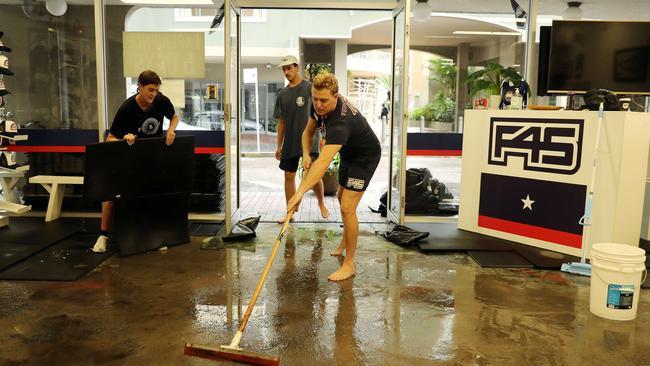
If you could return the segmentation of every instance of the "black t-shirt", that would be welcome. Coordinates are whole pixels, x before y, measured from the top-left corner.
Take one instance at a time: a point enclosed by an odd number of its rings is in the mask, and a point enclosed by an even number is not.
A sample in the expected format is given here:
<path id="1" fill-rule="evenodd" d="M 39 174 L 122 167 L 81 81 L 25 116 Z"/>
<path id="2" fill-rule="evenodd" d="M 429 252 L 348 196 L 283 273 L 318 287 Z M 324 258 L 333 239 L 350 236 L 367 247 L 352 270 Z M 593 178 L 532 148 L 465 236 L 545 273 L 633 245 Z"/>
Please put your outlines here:
<path id="1" fill-rule="evenodd" d="M 340 152 L 342 162 L 359 162 L 361 163 L 378 159 L 381 153 L 381 146 L 379 140 L 363 115 L 343 97 L 339 96 L 335 110 L 330 115 L 325 118 L 318 115 L 312 105 L 311 114 L 323 136 L 326 140 L 326 145 L 342 145 Z"/>
<path id="2" fill-rule="evenodd" d="M 139 138 L 154 137 L 162 137 L 162 128 L 164 116 L 171 120 L 175 114 L 174 108 L 170 100 L 161 93 L 158 93 L 154 99 L 152 104 L 146 111 L 141 109 L 135 99 L 136 95 L 132 96 L 122 103 L 115 116 L 109 132 L 118 139 L 122 139 L 125 135 L 130 133 L 135 135 Z"/>

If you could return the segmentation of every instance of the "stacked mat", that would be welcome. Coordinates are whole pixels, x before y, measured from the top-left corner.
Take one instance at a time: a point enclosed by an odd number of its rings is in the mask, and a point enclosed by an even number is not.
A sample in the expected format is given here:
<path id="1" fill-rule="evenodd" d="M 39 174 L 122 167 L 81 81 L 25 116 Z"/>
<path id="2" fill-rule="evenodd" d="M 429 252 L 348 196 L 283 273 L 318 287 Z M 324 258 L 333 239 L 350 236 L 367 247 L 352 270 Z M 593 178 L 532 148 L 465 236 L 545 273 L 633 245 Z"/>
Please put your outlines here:
<path id="1" fill-rule="evenodd" d="M 409 228 L 428 234 L 426 237 L 414 243 L 422 252 L 465 252 L 482 267 L 507 268 L 520 268 L 559 269 L 563 263 L 580 261 L 579 258 L 498 238 L 458 229 L 456 223 L 414 223 L 408 225 Z"/>
<path id="2" fill-rule="evenodd" d="M 196 169 L 190 202 L 190 209 L 195 212 L 223 212 L 225 203 L 225 159 L 223 154 L 196 154 L 195 159 Z"/>

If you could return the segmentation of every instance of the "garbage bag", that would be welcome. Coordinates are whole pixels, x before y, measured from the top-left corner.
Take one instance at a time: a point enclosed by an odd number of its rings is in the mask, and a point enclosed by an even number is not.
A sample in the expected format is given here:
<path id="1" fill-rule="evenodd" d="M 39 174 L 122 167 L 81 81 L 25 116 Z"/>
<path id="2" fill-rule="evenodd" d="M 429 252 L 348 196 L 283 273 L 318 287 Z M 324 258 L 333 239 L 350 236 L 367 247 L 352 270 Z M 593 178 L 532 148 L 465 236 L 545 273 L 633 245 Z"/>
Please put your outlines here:
<path id="1" fill-rule="evenodd" d="M 255 230 L 260 220 L 261 216 L 253 217 L 241 220 L 234 225 L 230 233 L 222 237 L 222 241 L 233 241 L 246 239 L 251 238 L 256 236 Z"/>
<path id="2" fill-rule="evenodd" d="M 377 232 L 377 234 L 390 241 L 398 245 L 403 246 L 408 246 L 415 243 L 420 240 L 429 236 L 429 232 L 421 232 L 407 227 L 403 225 L 391 224 L 390 230 L 383 232 Z"/>

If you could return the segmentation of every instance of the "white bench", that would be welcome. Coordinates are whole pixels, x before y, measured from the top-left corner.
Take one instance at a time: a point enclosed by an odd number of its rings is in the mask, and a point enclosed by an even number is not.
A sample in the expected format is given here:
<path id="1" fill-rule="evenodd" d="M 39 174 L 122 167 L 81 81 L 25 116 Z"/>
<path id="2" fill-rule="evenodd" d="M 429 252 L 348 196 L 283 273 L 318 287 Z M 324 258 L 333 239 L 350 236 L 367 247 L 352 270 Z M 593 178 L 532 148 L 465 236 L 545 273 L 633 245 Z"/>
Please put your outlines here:
<path id="1" fill-rule="evenodd" d="M 45 220 L 47 222 L 55 220 L 60 217 L 62 203 L 64 195 L 65 187 L 68 184 L 84 184 L 84 177 L 80 176 L 64 176 L 42 175 L 39 175 L 29 178 L 29 183 L 35 183 L 40 184 L 50 193 Z"/>
<path id="2" fill-rule="evenodd" d="M 0 184 L 2 188 L 4 199 L 8 202 L 19 204 L 21 202 L 15 188 L 20 179 L 24 177 L 25 171 L 20 171 L 4 169 L 0 169 Z"/>

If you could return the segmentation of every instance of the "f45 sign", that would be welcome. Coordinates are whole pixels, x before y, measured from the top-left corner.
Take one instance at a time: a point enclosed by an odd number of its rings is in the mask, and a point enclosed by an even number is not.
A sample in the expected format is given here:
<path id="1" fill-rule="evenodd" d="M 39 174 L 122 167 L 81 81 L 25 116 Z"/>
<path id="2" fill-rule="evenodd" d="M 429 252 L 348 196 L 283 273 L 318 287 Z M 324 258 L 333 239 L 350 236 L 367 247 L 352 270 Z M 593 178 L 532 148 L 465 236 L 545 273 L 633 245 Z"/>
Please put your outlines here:
<path id="1" fill-rule="evenodd" d="M 575 174 L 580 168 L 584 120 L 574 120 L 502 118 L 492 117 L 490 123 L 490 135 L 488 164 L 495 165 L 509 166 L 509 160 L 516 162 L 523 161 L 523 170 L 546 172 L 570 175 Z M 518 156 L 523 159 L 511 159 Z"/>

